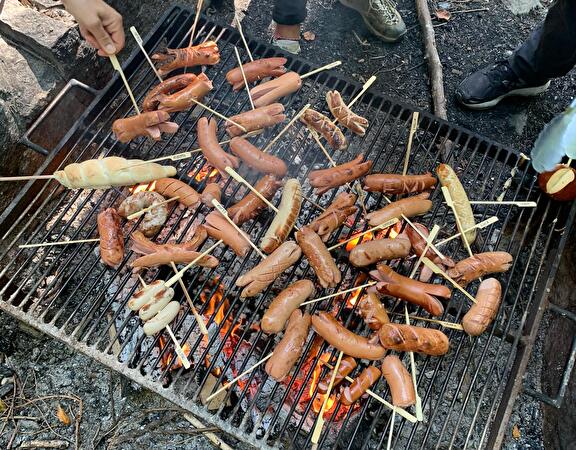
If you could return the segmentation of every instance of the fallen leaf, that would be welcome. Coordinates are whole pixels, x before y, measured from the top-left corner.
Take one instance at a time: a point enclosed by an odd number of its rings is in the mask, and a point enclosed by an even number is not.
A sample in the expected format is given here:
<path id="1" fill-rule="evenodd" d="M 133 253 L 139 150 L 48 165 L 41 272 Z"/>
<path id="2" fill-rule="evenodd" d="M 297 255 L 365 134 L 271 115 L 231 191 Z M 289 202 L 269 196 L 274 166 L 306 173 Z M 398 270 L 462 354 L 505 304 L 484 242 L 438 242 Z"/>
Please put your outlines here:
<path id="1" fill-rule="evenodd" d="M 0 414 L 5 412 L 8 408 L 5 402 L 1 399 L 0 400 Z"/>
<path id="2" fill-rule="evenodd" d="M 440 10 L 436 10 L 436 18 L 439 20 L 449 21 L 451 17 L 451 13 L 447 10 L 443 9 L 438 9 Z"/>
<path id="3" fill-rule="evenodd" d="M 521 437 L 521 433 L 518 426 L 515 423 L 512 428 L 512 434 L 513 438 L 517 440 Z"/>
<path id="4" fill-rule="evenodd" d="M 303 36 L 306 41 L 314 41 L 316 37 L 315 33 L 314 33 L 310 31 L 307 31 L 303 33 Z"/>
<path id="5" fill-rule="evenodd" d="M 71 420 L 67 413 L 64 410 L 60 404 L 59 404 L 57 409 L 57 413 L 56 414 L 59 421 L 63 424 L 67 426 L 71 425 Z"/>

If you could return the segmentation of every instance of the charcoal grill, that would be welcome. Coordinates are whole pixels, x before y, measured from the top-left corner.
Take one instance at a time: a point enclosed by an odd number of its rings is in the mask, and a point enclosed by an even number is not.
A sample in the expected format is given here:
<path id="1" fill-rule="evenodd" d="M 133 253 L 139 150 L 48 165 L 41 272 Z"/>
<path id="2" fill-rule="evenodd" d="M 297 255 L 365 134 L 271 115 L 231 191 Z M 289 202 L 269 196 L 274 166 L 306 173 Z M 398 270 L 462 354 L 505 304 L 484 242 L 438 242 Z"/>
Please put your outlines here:
<path id="1" fill-rule="evenodd" d="M 94 243 L 37 249 L 19 249 L 18 244 L 96 237 L 96 213 L 107 206 L 117 205 L 126 191 L 65 191 L 53 181 L 30 182 L 0 218 L 2 236 L 0 308 L 15 317 L 90 356 L 246 443 L 263 448 L 306 448 L 310 446 L 311 426 L 316 418 L 310 393 L 311 380 L 318 375 L 318 360 L 328 354 L 333 362 L 337 353 L 310 335 L 291 382 L 282 384 L 271 381 L 260 367 L 231 389 L 215 408 L 202 404 L 207 379 L 222 384 L 270 352 L 279 338 L 264 336 L 257 326 L 266 303 L 292 280 L 312 276 L 305 258 L 255 299 L 241 300 L 233 281 L 260 260 L 254 251 L 242 260 L 222 246 L 213 252 L 222 262 L 215 270 L 191 270 L 184 279 L 196 306 L 207 319 L 209 338 L 201 336 L 180 290 L 176 292 L 183 306 L 172 328 L 180 341 L 189 343 L 192 368 L 184 371 L 163 336 L 144 337 L 139 319 L 130 314 L 124 304 L 138 287 L 125 262 L 115 271 L 101 265 Z M 540 310 L 553 279 L 576 212 L 576 205 L 553 203 L 537 189 L 535 174 L 518 152 L 420 111 L 419 127 L 412 152 L 410 174 L 433 170 L 442 160 L 455 166 L 471 198 L 479 200 L 529 200 L 537 202 L 537 208 L 523 209 L 504 206 L 474 206 L 478 221 L 496 215 L 500 220 L 483 231 L 474 251 L 506 250 L 515 256 L 511 270 L 500 277 L 506 294 L 494 324 L 483 336 L 471 339 L 462 332 L 445 329 L 451 341 L 451 351 L 442 358 L 417 356 L 418 386 L 426 420 L 415 424 L 396 418 L 393 445 L 397 448 L 498 448 L 519 383 L 521 366 L 532 347 L 523 340 L 539 325 Z M 90 92 L 95 98 L 59 142 L 47 149 L 34 142 L 34 147 L 48 155 L 39 173 L 48 173 L 68 163 L 110 154 L 147 159 L 178 153 L 196 147 L 195 125 L 199 115 L 210 116 L 198 108 L 174 116 L 181 130 L 157 143 L 140 139 L 124 146 L 111 137 L 111 121 L 134 113 L 121 81 L 116 77 L 100 92 Z M 411 115 L 417 109 L 369 91 L 357 105 L 357 111 L 372 121 L 364 138 L 353 137 L 349 151 L 333 155 L 341 163 L 361 152 L 374 161 L 373 172 L 401 172 Z M 385 445 L 391 414 L 381 403 L 369 397 L 346 411 L 337 403 L 319 441 L 322 448 L 376 448 Z M 208 98 L 212 107 L 228 116 L 250 107 L 245 92 L 234 93 L 223 77 L 236 63 L 232 46 L 243 47 L 236 31 L 201 17 L 196 41 L 218 37 L 223 61 L 205 70 L 216 86 Z M 273 150 L 290 165 L 290 175 L 304 181 L 308 172 L 328 163 L 304 128 L 296 124 Z M 326 110 L 324 95 L 328 89 L 338 89 L 346 100 L 361 90 L 360 84 L 332 71 L 310 77 L 300 92 L 283 101 L 290 117 L 308 103 L 320 110 Z M 187 45 L 193 14 L 188 8 L 173 7 L 144 39 L 147 51 Z M 209 212 L 205 206 L 191 212 L 173 204 L 169 221 L 160 234 L 159 241 L 180 240 Z M 135 51 L 123 67 L 138 100 L 157 82 L 141 53 Z M 310 311 L 335 309 L 350 329 L 366 334 L 365 326 L 355 313 L 350 296 L 313 304 Z M 444 237 L 455 233 L 453 220 L 438 189 L 433 193 L 434 209 L 420 220 L 427 225 L 439 223 Z M 200 156 L 176 162 L 179 177 L 201 191 L 208 178 Z M 318 296 L 359 285 L 364 275 L 349 265 L 344 253 L 337 260 L 344 276 L 341 285 Z M 442 319 L 458 323 L 468 308 L 467 300 L 455 293 Z M 257 243 L 272 219 L 270 211 L 243 227 Z M 227 207 L 247 193 L 245 188 L 230 180 L 224 186 L 223 202 Z M 249 38 L 251 52 L 256 58 L 281 55 L 279 50 Z M 333 241 L 346 239 L 364 226 L 359 213 L 352 224 L 342 227 Z M 303 74 L 316 65 L 288 54 L 288 68 Z M 443 249 L 456 260 L 467 256 L 460 243 L 454 240 Z M 307 181 L 304 193 L 327 206 L 337 192 L 315 197 Z M 318 212 L 309 204 L 305 204 L 298 225 L 308 223 Z M 253 140 L 261 148 L 281 129 L 277 126 Z M 145 280 L 166 279 L 170 272 L 167 268 L 146 272 Z M 369 210 L 384 203 L 380 195 L 370 194 L 365 201 Z M 384 380 L 373 389 L 385 398 L 390 398 Z M 245 169 L 241 173 L 254 184 L 258 177 Z M 45 115 L 54 118 L 52 106 Z M 408 271 L 407 261 L 398 269 Z"/>

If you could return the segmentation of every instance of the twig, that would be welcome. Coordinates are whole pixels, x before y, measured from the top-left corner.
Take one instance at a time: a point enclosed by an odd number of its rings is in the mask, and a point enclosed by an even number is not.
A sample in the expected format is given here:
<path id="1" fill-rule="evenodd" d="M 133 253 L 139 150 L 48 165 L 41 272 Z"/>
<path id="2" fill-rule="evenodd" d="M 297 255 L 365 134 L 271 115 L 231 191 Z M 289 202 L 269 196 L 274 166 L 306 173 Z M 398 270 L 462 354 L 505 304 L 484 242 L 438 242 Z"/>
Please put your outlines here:
<path id="1" fill-rule="evenodd" d="M 470 13 L 486 11 L 489 11 L 489 8 L 477 8 L 475 9 L 463 10 L 451 11 L 451 13 L 452 15 Z"/>
<path id="2" fill-rule="evenodd" d="M 214 434 L 210 432 L 206 432 L 205 434 L 208 439 L 212 442 L 219 448 L 223 450 L 232 450 L 234 449 L 224 442 Z M 193 425 L 199 429 L 205 426 L 197 419 L 189 413 L 184 413 L 184 418 Z"/>

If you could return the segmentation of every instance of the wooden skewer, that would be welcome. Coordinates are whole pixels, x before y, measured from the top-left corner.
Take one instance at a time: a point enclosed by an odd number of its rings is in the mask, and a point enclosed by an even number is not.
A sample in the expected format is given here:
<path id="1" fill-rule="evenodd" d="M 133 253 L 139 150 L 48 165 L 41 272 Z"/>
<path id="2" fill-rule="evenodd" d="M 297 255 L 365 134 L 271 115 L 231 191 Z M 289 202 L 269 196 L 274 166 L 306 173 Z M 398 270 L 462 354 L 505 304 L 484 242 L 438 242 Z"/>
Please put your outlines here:
<path id="1" fill-rule="evenodd" d="M 360 290 L 374 285 L 378 283 L 376 281 L 372 281 L 365 284 L 358 286 L 357 286 L 331 294 L 318 298 L 301 303 L 300 306 L 302 306 L 314 303 L 330 298 L 338 296 L 354 291 Z"/>
<path id="2" fill-rule="evenodd" d="M 211 432 L 203 432 L 202 434 L 213 443 L 214 443 L 217 448 L 221 450 L 236 450 L 227 444 L 223 441 L 215 434 Z M 190 414 L 184 412 L 183 416 L 186 420 L 199 430 L 206 428 L 206 425 L 196 418 Z"/>
<path id="3" fill-rule="evenodd" d="M 341 350 L 338 356 L 336 364 L 331 376 L 327 391 L 326 391 L 322 405 L 318 415 L 317 421 L 313 431 L 311 441 L 313 445 L 312 448 L 315 449 L 317 448 L 320 437 L 325 421 L 323 417 L 325 409 L 326 409 L 330 396 L 342 358 L 344 354 Z"/>
<path id="4" fill-rule="evenodd" d="M 186 287 L 181 277 L 178 281 L 184 293 L 186 299 L 189 305 L 190 309 L 196 320 L 198 324 L 200 331 L 203 335 L 208 335 L 208 331 L 204 322 L 204 320 L 195 307 Z M 175 273 L 179 272 L 178 271 L 176 264 L 171 260 L 171 266 Z"/>
<path id="5" fill-rule="evenodd" d="M 463 241 L 468 252 L 470 256 L 474 256 L 469 243 L 468 239 L 463 231 L 462 222 L 461 224 L 460 218 L 454 204 L 449 191 L 446 186 L 442 186 L 442 192 L 445 198 L 447 205 L 452 209 L 455 219 L 458 231 L 460 231 L 462 240 Z"/>
<path id="6" fill-rule="evenodd" d="M 367 389 L 366 393 L 383 404 L 391 410 L 395 410 L 398 414 L 406 419 L 412 423 L 417 423 L 417 418 L 402 408 L 395 406 L 389 402 L 384 399 L 380 396 L 372 391 L 373 390 Z M 327 362 L 320 360 L 319 362 L 326 366 L 333 371 L 334 367 Z M 350 382 L 355 381 L 350 377 L 346 375 L 345 379 Z"/>
<path id="7" fill-rule="evenodd" d="M 376 230 L 383 229 L 390 227 L 399 222 L 399 219 L 393 218 L 377 226 L 371 228 L 359 234 L 357 234 L 344 241 L 343 241 L 328 248 L 329 251 L 331 251 L 338 247 L 339 247 L 359 238 L 368 233 L 372 232 Z"/>
<path id="8" fill-rule="evenodd" d="M 290 121 L 280 132 L 262 151 L 265 153 L 269 151 L 270 149 L 287 130 L 293 125 L 296 120 L 298 120 L 311 105 L 310 104 L 306 104 Z"/>
<path id="9" fill-rule="evenodd" d="M 141 50 L 151 67 L 153 71 L 161 83 L 163 79 L 159 72 L 153 63 L 150 57 L 146 51 L 143 45 L 143 41 L 140 35 L 134 26 L 130 26 L 130 30 L 133 36 Z"/>
<path id="10" fill-rule="evenodd" d="M 537 203 L 533 201 L 470 201 L 470 205 L 509 205 L 521 207 L 532 208 L 537 206 Z"/>
<path id="11" fill-rule="evenodd" d="M 173 342 L 175 347 L 176 352 L 181 361 L 181 362 L 185 369 L 189 369 L 191 365 L 187 357 L 169 325 L 166 325 L 165 328 Z M 144 288 L 147 286 L 143 278 L 138 274 L 138 279 Z"/>
<path id="12" fill-rule="evenodd" d="M 224 391 L 228 389 L 239 380 L 265 362 L 274 355 L 272 351 L 271 353 L 243 372 L 228 383 L 224 385 L 219 389 L 208 397 L 204 403 L 209 403 L 211 399 L 215 397 Z"/>
<path id="13" fill-rule="evenodd" d="M 223 240 L 219 240 L 205 251 L 203 252 L 191 262 L 173 276 L 167 281 L 165 283 L 166 286 L 169 287 L 178 281 L 182 277 L 184 273 L 219 245 L 223 242 Z"/>
<path id="14" fill-rule="evenodd" d="M 391 450 L 392 448 L 392 441 L 394 424 L 395 420 L 395 416 L 396 410 L 393 410 L 391 418 L 391 424 L 388 437 L 387 444 L 387 450 Z"/>
<path id="15" fill-rule="evenodd" d="M 414 136 L 418 126 L 419 114 L 418 110 L 413 113 L 412 120 L 408 140 L 406 152 L 403 169 L 402 175 L 406 175 L 408 170 L 409 163 L 412 145 Z"/>
<path id="16" fill-rule="evenodd" d="M 197 4 L 195 17 L 191 30 L 190 34 L 190 38 L 188 47 L 189 47 L 193 46 L 194 36 L 199 18 L 202 8 L 203 4 L 203 0 L 198 0 Z"/>
<path id="17" fill-rule="evenodd" d="M 64 241 L 52 242 L 48 242 L 33 244 L 27 244 L 19 245 L 19 248 L 33 248 L 47 246 L 51 246 L 64 245 L 82 243 L 95 242 L 99 242 L 100 238 L 95 238 L 91 239 L 86 239 L 74 240 Z"/>
<path id="18" fill-rule="evenodd" d="M 464 230 L 464 233 L 467 233 L 469 231 L 476 229 L 481 229 L 486 227 L 498 221 L 499 220 L 497 216 L 493 216 L 477 224 L 473 227 L 467 228 L 469 229 Z M 438 247 L 445 244 L 450 241 L 456 239 L 461 236 L 460 232 L 450 237 L 436 243 L 436 247 Z"/>
<path id="19" fill-rule="evenodd" d="M 335 61 L 331 63 L 318 68 L 311 71 L 305 74 L 300 76 L 301 79 L 304 79 L 315 74 L 325 70 L 331 69 L 338 66 L 342 64 L 342 62 L 340 61 Z"/>
<path id="20" fill-rule="evenodd" d="M 235 19 L 236 25 L 242 41 L 249 57 L 250 61 L 254 61 L 253 57 L 250 50 L 244 35 L 242 26 L 237 14 L 235 14 Z M 243 71 L 241 68 L 243 75 L 244 75 Z"/>
<path id="21" fill-rule="evenodd" d="M 416 321 L 424 321 L 438 324 L 446 328 L 448 328 L 462 331 L 463 329 L 462 324 L 452 323 L 452 322 L 435 319 L 427 318 L 419 316 L 410 315 L 409 318 Z M 386 311 L 389 315 L 402 316 L 406 315 L 403 313 Z"/>
<path id="22" fill-rule="evenodd" d="M 0 177 L 0 182 L 5 181 L 25 181 L 30 180 L 49 179 L 53 179 L 56 177 L 53 175 L 31 175 L 27 176 L 18 176 L 4 177 Z"/>
<path id="23" fill-rule="evenodd" d="M 220 202 L 216 199 L 212 199 L 212 203 L 214 206 L 224 217 L 238 232 L 250 245 L 259 255 L 262 259 L 266 259 L 266 255 L 252 242 L 240 228 L 229 216 L 227 211 Z"/>
<path id="24" fill-rule="evenodd" d="M 245 74 L 240 56 L 237 47 L 234 46 L 235 53 L 238 61 L 239 66 L 244 82 L 251 106 L 254 111 L 255 107 L 250 91 L 250 88 Z M 252 60 L 250 53 L 249 53 L 251 60 Z M 239 24 L 238 20 L 237 23 Z"/>
<path id="25" fill-rule="evenodd" d="M 323 212 L 324 212 L 327 210 L 321 206 L 308 197 L 302 194 L 302 198 L 308 202 L 316 208 Z"/>
<path id="26" fill-rule="evenodd" d="M 207 110 L 215 115 L 220 118 L 230 123 L 231 123 L 239 128 L 245 133 L 249 132 L 248 131 L 245 127 L 225 116 L 206 105 L 193 98 L 190 98 L 191 101 L 197 105 Z"/>
<path id="27" fill-rule="evenodd" d="M 139 217 L 158 206 L 177 200 L 181 197 L 177 196 L 176 196 L 171 198 L 154 204 L 141 210 L 134 213 L 126 217 L 128 219 L 126 220 L 131 220 L 135 219 Z"/>
<path id="28" fill-rule="evenodd" d="M 432 270 L 435 274 L 440 275 L 450 282 L 454 287 L 465 295 L 474 303 L 476 303 L 476 299 L 443 271 L 434 263 L 425 256 L 422 260 L 423 263 Z"/>
<path id="29" fill-rule="evenodd" d="M 114 68 L 119 74 L 127 90 L 136 112 L 140 115 L 140 110 L 130 87 L 121 66 L 116 56 L 117 55 L 109 55 L 109 58 Z"/>

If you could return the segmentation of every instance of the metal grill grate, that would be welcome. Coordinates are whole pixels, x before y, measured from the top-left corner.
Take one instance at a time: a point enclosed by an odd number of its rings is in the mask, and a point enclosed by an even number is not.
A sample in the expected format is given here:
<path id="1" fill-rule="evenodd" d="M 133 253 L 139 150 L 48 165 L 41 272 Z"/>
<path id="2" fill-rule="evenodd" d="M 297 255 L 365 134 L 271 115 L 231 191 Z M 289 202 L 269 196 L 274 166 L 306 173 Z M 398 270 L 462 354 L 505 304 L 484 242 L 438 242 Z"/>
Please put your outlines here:
<path id="1" fill-rule="evenodd" d="M 115 271 L 101 265 L 94 244 L 19 250 L 18 244 L 95 237 L 97 212 L 121 202 L 121 192 L 114 189 L 106 191 L 68 191 L 50 181 L 35 195 L 25 195 L 8 209 L 0 230 L 9 232 L 1 258 L 1 309 L 65 342 L 244 441 L 257 446 L 308 448 L 315 414 L 308 390 L 318 360 L 329 349 L 311 334 L 289 384 L 279 384 L 267 378 L 263 370 L 252 371 L 243 385 L 231 390 L 216 410 L 209 410 L 200 400 L 202 387 L 213 374 L 223 383 L 272 351 L 279 337 L 266 337 L 257 326 L 263 310 L 275 294 L 294 279 L 314 278 L 304 258 L 259 296 L 242 302 L 234 280 L 260 260 L 253 251 L 243 260 L 222 246 L 213 253 L 222 262 L 215 270 L 191 270 L 184 280 L 196 305 L 208 320 L 209 338 L 202 338 L 180 290 L 181 314 L 172 327 L 180 341 L 190 344 L 191 370 L 177 368 L 177 361 L 170 345 L 161 346 L 160 337 L 144 337 L 140 320 L 128 311 L 125 304 L 138 286 L 125 263 Z M 499 221 L 483 231 L 474 251 L 506 250 L 514 255 L 514 267 L 500 278 L 506 293 L 494 326 L 482 336 L 472 339 L 459 331 L 447 330 L 452 350 L 442 358 L 416 356 L 419 388 L 426 421 L 414 424 L 396 419 L 394 448 L 478 448 L 495 441 L 491 428 L 502 416 L 516 372 L 512 365 L 533 312 L 540 306 L 556 269 L 576 208 L 551 202 L 536 189 L 534 175 L 516 152 L 422 112 L 412 155 L 410 174 L 433 170 L 442 158 L 457 168 L 471 199 L 494 200 L 506 189 L 505 200 L 532 200 L 538 203 L 537 209 L 516 209 L 500 206 L 475 206 L 478 221 L 497 214 Z M 204 111 L 198 108 L 175 115 L 180 131 L 158 143 L 141 140 L 122 146 L 111 137 L 111 123 L 116 118 L 134 113 L 120 80 L 116 77 L 98 96 L 49 159 L 61 165 L 109 154 L 147 159 L 196 148 L 195 125 Z M 356 111 L 371 120 L 364 138 L 352 137 L 349 151 L 333 155 L 341 163 L 361 152 L 374 161 L 373 172 L 401 172 L 412 108 L 369 92 L 360 101 Z M 370 397 L 344 412 L 338 404 L 322 435 L 320 446 L 356 449 L 383 447 L 390 424 L 390 411 Z M 250 107 L 245 92 L 234 93 L 223 77 L 236 63 L 232 46 L 241 45 L 238 33 L 201 18 L 197 40 L 220 36 L 221 64 L 205 69 L 216 89 L 209 95 L 210 106 L 228 116 Z M 325 158 L 303 128 L 296 124 L 273 151 L 289 164 L 290 175 L 304 181 L 309 170 L 326 166 Z M 358 84 L 339 75 L 321 73 L 306 80 L 301 91 L 284 100 L 288 116 L 292 116 L 307 103 L 320 110 L 326 110 L 324 95 L 328 89 L 338 89 L 346 100 L 361 90 Z M 147 51 L 186 45 L 193 16 L 188 9 L 172 8 L 145 40 Z M 209 212 L 205 206 L 191 212 L 175 204 L 158 242 L 184 238 Z M 140 101 L 156 81 L 144 58 L 136 52 L 124 66 L 130 83 Z M 344 298 L 311 306 L 310 311 L 335 309 L 350 329 L 366 334 L 365 326 Z M 179 177 L 199 190 L 205 186 L 202 155 L 177 163 Z M 453 222 L 437 189 L 432 196 L 435 206 L 420 222 L 441 224 L 446 237 L 455 231 Z M 336 258 L 344 278 L 340 286 L 317 296 L 359 285 L 363 273 L 350 266 L 344 253 Z M 458 323 L 469 306 L 459 293 L 455 293 L 442 319 Z M 254 242 L 258 242 L 274 216 L 265 211 L 258 219 L 243 226 Z M 246 194 L 246 189 L 229 180 L 224 186 L 223 204 L 227 207 Z M 254 57 L 278 56 L 278 50 L 253 40 L 248 41 Z M 314 67 L 308 62 L 288 55 L 288 68 L 303 74 Z M 359 213 L 351 227 L 342 227 L 333 240 L 347 238 L 361 226 Z M 467 256 L 455 240 L 445 247 L 445 253 L 457 260 Z M 167 277 L 170 272 L 166 268 L 146 271 L 146 282 Z M 279 130 L 277 126 L 253 140 L 261 149 Z M 317 213 L 309 204 L 299 218 L 298 225 L 308 224 Z M 375 209 L 384 199 L 372 193 L 367 198 L 367 209 Z M 336 191 L 314 200 L 327 206 L 336 195 Z M 385 398 L 389 396 L 384 380 L 373 389 Z M 442 157 L 437 149 L 449 140 L 454 143 Z M 241 172 L 253 184 L 259 177 L 245 169 Z M 313 197 L 312 188 L 305 182 L 305 195 Z M 215 304 L 201 299 L 219 298 Z"/>

